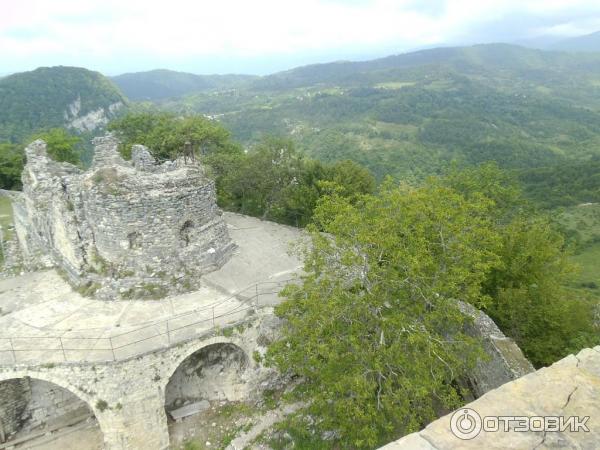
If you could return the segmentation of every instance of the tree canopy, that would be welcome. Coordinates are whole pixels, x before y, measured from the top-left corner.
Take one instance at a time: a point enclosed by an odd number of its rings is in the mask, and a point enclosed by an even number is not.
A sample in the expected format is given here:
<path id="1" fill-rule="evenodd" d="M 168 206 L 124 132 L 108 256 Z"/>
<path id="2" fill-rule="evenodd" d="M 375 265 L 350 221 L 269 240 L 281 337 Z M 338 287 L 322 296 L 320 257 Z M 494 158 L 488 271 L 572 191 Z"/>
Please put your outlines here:
<path id="1" fill-rule="evenodd" d="M 175 159 L 180 155 L 186 142 L 190 142 L 197 155 L 206 155 L 221 151 L 238 152 L 240 151 L 230 139 L 229 132 L 217 123 L 199 115 L 184 117 L 179 117 L 169 113 L 145 112 L 131 112 L 109 123 L 108 129 L 116 132 L 121 140 L 121 151 L 126 160 L 131 158 L 131 145 L 136 144 L 141 144 L 150 148 L 154 156 L 160 160 Z"/>
<path id="2" fill-rule="evenodd" d="M 309 404 L 297 419 L 317 436 L 329 430 L 336 436 L 326 447 L 371 448 L 420 428 L 448 408 L 456 408 L 463 400 L 462 381 L 482 352 L 478 342 L 464 334 L 466 317 L 457 310 L 457 301 L 466 301 L 488 312 L 506 334 L 513 337 L 536 366 L 548 364 L 568 354 L 577 345 L 599 345 L 600 331 L 592 322 L 592 304 L 569 295 L 562 286 L 570 270 L 562 240 L 546 218 L 528 211 L 515 183 L 505 184 L 505 175 L 492 165 L 477 170 L 455 171 L 442 178 L 433 178 L 418 187 L 385 182 L 376 195 L 363 195 L 352 202 L 335 192 L 319 199 L 311 229 L 311 245 L 306 249 L 305 272 L 300 284 L 288 286 L 283 293 L 285 300 L 275 310 L 284 321 L 282 337 L 270 346 L 266 360 L 285 373 L 297 376 L 300 382 L 295 392 Z"/>
<path id="3" fill-rule="evenodd" d="M 54 160 L 60 162 L 68 162 L 77 165 L 81 164 L 81 159 L 83 147 L 81 138 L 71 134 L 66 130 L 62 128 L 54 128 L 41 131 L 32 135 L 25 139 L 22 144 L 0 143 L 0 189 L 16 190 L 21 189 L 21 174 L 25 162 L 24 147 L 36 139 L 41 139 L 45 141 L 47 145 L 48 156 Z"/>
<path id="4" fill-rule="evenodd" d="M 48 156 L 58 162 L 68 162 L 75 165 L 81 164 L 81 157 L 83 149 L 81 138 L 70 133 L 63 128 L 55 128 L 37 133 L 29 137 L 26 142 L 31 142 L 37 139 L 40 139 L 46 142 Z"/>

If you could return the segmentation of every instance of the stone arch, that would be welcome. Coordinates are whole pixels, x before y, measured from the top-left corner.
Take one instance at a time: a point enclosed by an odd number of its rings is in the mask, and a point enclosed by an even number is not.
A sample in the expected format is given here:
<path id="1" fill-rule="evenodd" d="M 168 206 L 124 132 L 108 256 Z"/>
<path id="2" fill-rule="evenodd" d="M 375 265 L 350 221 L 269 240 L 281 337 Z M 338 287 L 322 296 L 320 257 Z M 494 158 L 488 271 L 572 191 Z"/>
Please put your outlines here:
<path id="1" fill-rule="evenodd" d="M 172 412 L 185 406 L 196 405 L 199 409 L 211 402 L 234 401 L 240 400 L 246 394 L 247 386 L 244 379 L 244 373 L 252 366 L 252 362 L 247 353 L 241 346 L 231 340 L 225 339 L 212 339 L 200 346 L 196 347 L 182 355 L 171 368 L 164 387 L 164 393 L 165 409 L 169 418 L 173 417 Z"/>
<path id="2" fill-rule="evenodd" d="M 4 439 L 8 441 L 16 434 L 20 432 L 34 432 L 41 427 L 49 427 L 45 432 L 52 430 L 54 426 L 61 428 L 72 425 L 87 414 L 95 419 L 100 433 L 97 443 L 97 448 L 105 445 L 104 427 L 96 407 L 87 395 L 83 395 L 69 383 L 43 372 L 16 371 L 0 373 L 0 407 L 0 427 L 0 443 Z M 7 405 L 1 405 L 3 400 Z"/>

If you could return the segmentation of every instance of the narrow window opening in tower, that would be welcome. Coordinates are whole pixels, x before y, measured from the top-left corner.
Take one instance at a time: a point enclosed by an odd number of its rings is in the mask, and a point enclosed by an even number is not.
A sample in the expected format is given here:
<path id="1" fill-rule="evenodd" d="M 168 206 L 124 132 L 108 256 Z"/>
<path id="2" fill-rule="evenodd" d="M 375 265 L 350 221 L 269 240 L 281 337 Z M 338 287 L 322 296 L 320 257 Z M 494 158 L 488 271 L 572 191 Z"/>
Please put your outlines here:
<path id="1" fill-rule="evenodd" d="M 182 241 L 183 241 L 185 246 L 189 245 L 191 241 L 191 236 L 192 230 L 194 226 L 193 222 L 191 220 L 187 220 L 182 226 L 180 230 L 180 237 Z"/>
<path id="2" fill-rule="evenodd" d="M 140 244 L 139 242 L 140 238 L 140 234 L 137 232 L 132 232 L 127 235 L 127 237 L 129 245 L 129 249 L 135 249 L 139 248 Z"/>

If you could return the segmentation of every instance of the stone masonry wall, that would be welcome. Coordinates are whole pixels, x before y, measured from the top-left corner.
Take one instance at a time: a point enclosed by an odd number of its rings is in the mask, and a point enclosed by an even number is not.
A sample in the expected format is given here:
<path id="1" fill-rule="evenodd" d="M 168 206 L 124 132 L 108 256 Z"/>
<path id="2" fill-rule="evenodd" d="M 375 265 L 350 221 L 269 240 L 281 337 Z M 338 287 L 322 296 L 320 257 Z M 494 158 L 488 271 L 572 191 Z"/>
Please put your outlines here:
<path id="1" fill-rule="evenodd" d="M 91 411 L 83 401 L 67 390 L 48 382 L 44 381 L 26 378 L 19 378 L 0 382 L 0 442 L 3 442 L 16 432 L 34 429 L 71 413 L 78 412 L 81 416 L 87 413 L 91 415 Z"/>
<path id="2" fill-rule="evenodd" d="M 30 394 L 28 379 L 11 379 L 0 383 L 0 443 L 5 442 L 9 437 L 20 429 L 23 423 L 23 414 L 31 397 Z"/>
<path id="3" fill-rule="evenodd" d="M 96 147 L 92 168 L 84 172 L 69 164 L 52 161 L 47 155 L 45 143 L 39 139 L 26 148 L 27 163 L 23 172 L 23 194 L 13 202 L 16 230 L 26 267 L 32 269 L 54 265 L 60 268 L 69 280 L 84 293 L 107 299 L 122 298 L 159 298 L 169 293 L 188 291 L 197 287 L 201 275 L 219 267 L 227 261 L 234 248 L 216 201 L 214 182 L 206 177 L 201 166 L 177 161 L 157 165 L 145 147 L 135 146 L 133 164 L 123 160 L 117 150 L 119 141 L 110 135 L 93 140 Z"/>

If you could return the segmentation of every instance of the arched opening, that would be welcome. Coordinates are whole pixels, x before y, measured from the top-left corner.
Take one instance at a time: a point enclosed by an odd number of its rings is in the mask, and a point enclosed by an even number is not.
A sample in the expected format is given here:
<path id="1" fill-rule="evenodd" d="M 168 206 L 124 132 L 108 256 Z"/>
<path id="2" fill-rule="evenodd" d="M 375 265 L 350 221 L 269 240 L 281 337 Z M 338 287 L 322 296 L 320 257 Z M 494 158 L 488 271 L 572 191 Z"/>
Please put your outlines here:
<path id="1" fill-rule="evenodd" d="M 186 220 L 180 229 L 180 238 L 183 242 L 185 246 L 189 245 L 191 241 L 191 234 L 194 227 L 194 223 L 190 220 Z"/>
<path id="2" fill-rule="evenodd" d="M 170 378 L 165 391 L 165 408 L 169 423 L 169 433 L 172 445 L 180 443 L 182 436 L 192 434 L 202 426 L 203 420 L 217 409 L 231 402 L 243 401 L 246 397 L 248 386 L 244 379 L 244 373 L 248 367 L 249 363 L 247 356 L 242 349 L 232 343 L 215 343 L 207 346 L 195 352 L 186 358 L 178 367 Z"/>
<path id="3" fill-rule="evenodd" d="M 48 450 L 63 450 L 78 449 L 101 450 L 103 446 L 103 436 L 94 414 L 89 405 L 71 392 L 53 383 L 37 379 L 26 377 L 0 381 L 0 443 L 7 443 L 14 449 L 41 448 Z"/>

